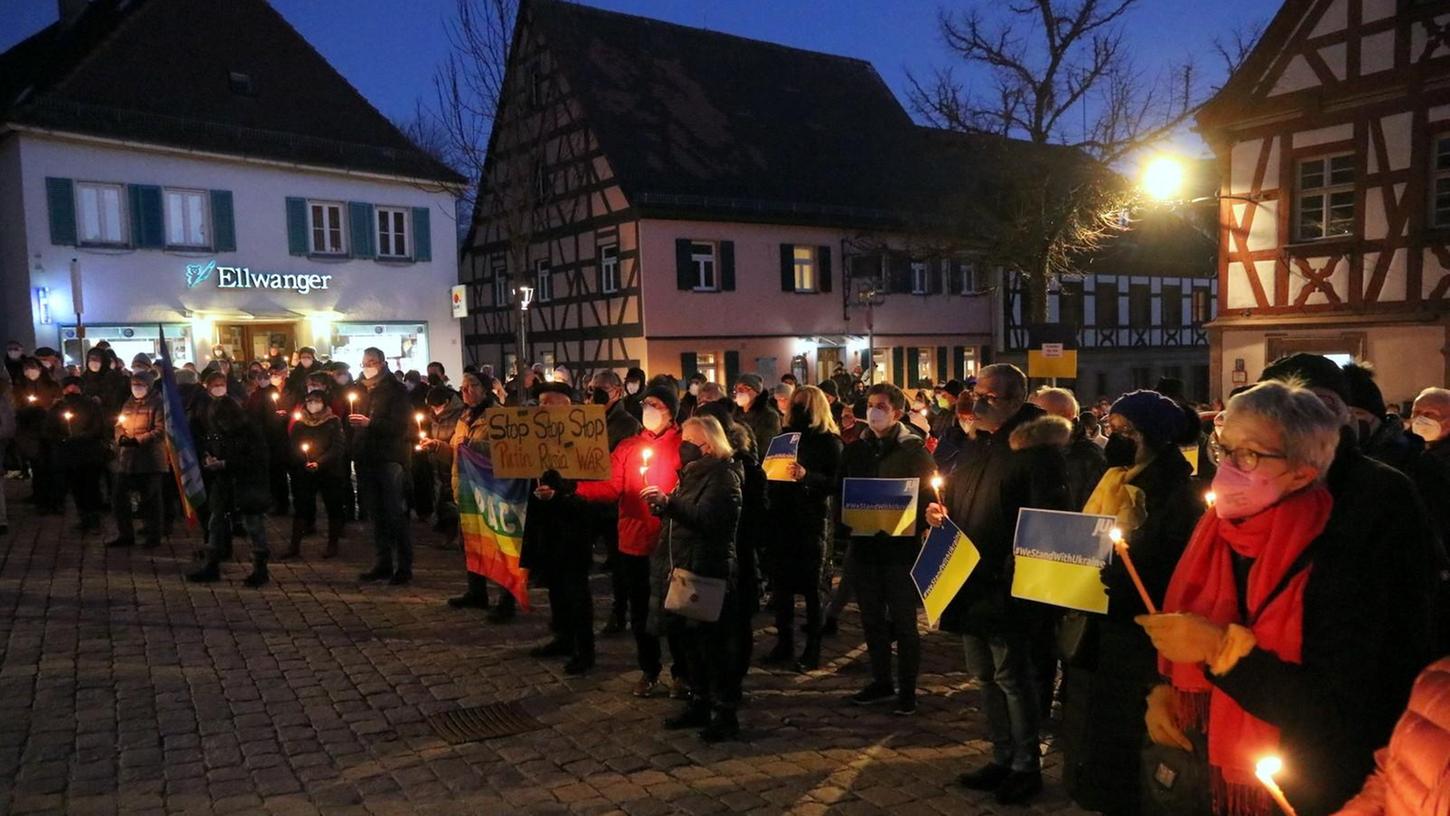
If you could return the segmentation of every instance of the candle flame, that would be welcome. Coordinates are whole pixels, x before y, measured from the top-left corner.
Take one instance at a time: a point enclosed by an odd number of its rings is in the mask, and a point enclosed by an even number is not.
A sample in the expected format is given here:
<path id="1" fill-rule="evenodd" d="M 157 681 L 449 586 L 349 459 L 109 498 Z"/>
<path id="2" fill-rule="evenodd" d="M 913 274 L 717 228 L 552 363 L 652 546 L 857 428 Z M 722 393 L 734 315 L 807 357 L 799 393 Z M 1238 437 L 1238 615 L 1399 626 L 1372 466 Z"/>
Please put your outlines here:
<path id="1" fill-rule="evenodd" d="M 27 400 L 30 402 L 34 402 L 38 401 L 36 396 L 32 394 L 27 396 Z"/>
<path id="2" fill-rule="evenodd" d="M 310 444 L 305 442 L 301 444 L 301 450 L 305 453 L 310 450 Z"/>
<path id="3" fill-rule="evenodd" d="M 1277 756 L 1270 755 L 1262 758 L 1256 763 L 1255 775 L 1262 781 L 1266 783 L 1273 783 L 1274 777 L 1282 771 L 1283 767 L 1282 760 Z"/>
<path id="4" fill-rule="evenodd" d="M 280 393 L 275 392 L 271 394 L 271 398 L 275 403 L 280 399 Z"/>
<path id="5" fill-rule="evenodd" d="M 1216 499 L 1216 493 L 1213 491 L 1209 491 L 1204 494 L 1204 499 L 1208 507 L 1214 506 Z"/>
<path id="6" fill-rule="evenodd" d="M 128 417 L 124 414 L 119 415 L 117 420 L 117 424 L 124 424 Z"/>
<path id="7" fill-rule="evenodd" d="M 943 479 L 940 475 L 932 476 L 931 483 L 931 487 L 935 490 L 939 491 L 943 484 Z"/>
<path id="8" fill-rule="evenodd" d="M 652 456 L 652 449 L 646 448 L 642 450 L 641 456 L 646 463 Z"/>
<path id="9" fill-rule="evenodd" d="M 293 420 L 299 420 L 303 417 L 300 411 L 295 411 L 292 415 Z"/>
<path id="10" fill-rule="evenodd" d="M 73 417 L 73 413 L 69 411 L 65 411 L 63 415 L 65 420 L 70 421 Z"/>
<path id="11" fill-rule="evenodd" d="M 357 397 L 357 393 L 348 393 L 348 399 L 351 404 L 356 401 Z"/>
<path id="12" fill-rule="evenodd" d="M 1115 527 L 1110 530 L 1109 535 L 1112 542 L 1116 545 L 1122 543 L 1123 539 L 1123 534 L 1120 528 Z"/>
<path id="13" fill-rule="evenodd" d="M 424 418 L 424 414 L 420 412 L 415 413 L 415 422 L 421 423 Z"/>
<path id="14" fill-rule="evenodd" d="M 426 439 L 427 435 L 425 431 L 420 430 L 418 434 L 420 440 Z"/>

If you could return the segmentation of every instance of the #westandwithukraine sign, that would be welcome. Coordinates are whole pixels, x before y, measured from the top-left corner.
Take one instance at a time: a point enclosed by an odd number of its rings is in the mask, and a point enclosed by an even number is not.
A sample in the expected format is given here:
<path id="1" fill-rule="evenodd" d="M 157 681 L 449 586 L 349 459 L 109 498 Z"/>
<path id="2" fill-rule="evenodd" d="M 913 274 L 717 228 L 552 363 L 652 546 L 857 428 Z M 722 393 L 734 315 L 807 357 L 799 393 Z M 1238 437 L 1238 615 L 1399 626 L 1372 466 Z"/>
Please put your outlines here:
<path id="1" fill-rule="evenodd" d="M 916 535 L 916 526 L 919 482 L 917 478 L 894 479 L 886 478 L 845 478 L 842 489 L 842 522 L 851 529 L 853 536 L 868 536 L 880 532 L 895 537 Z"/>
<path id="2" fill-rule="evenodd" d="M 1013 597 L 1087 612 L 1106 613 L 1108 606 L 1106 591 L 1101 581 L 1100 571 L 1109 561 L 1112 551 L 1111 531 L 1116 523 L 1114 516 L 1023 508 L 1019 512 L 1013 549 L 1015 564 L 1012 592 Z"/>
<path id="3" fill-rule="evenodd" d="M 762 465 L 768 480 L 775 481 L 792 481 L 788 475 L 788 466 L 797 461 L 801 433 L 795 432 L 778 435 L 772 439 L 766 452 Z"/>
<path id="4" fill-rule="evenodd" d="M 942 614 L 980 562 L 980 552 L 961 530 L 949 518 L 944 520 L 941 526 L 930 530 L 911 572 L 912 579 L 918 590 L 930 625 L 936 628 Z"/>

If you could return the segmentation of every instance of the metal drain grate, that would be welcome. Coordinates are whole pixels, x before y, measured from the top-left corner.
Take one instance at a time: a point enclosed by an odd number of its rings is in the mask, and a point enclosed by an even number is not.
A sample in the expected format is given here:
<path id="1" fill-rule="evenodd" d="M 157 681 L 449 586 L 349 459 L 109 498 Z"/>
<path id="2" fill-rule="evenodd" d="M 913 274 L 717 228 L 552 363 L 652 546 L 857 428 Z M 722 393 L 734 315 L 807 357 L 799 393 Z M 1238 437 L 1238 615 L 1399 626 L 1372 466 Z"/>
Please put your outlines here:
<path id="1" fill-rule="evenodd" d="M 488 705 L 461 709 L 433 715 L 426 720 L 439 736 L 450 743 L 461 743 L 509 736 L 543 728 L 543 724 L 526 712 L 520 703 L 496 703 Z"/>

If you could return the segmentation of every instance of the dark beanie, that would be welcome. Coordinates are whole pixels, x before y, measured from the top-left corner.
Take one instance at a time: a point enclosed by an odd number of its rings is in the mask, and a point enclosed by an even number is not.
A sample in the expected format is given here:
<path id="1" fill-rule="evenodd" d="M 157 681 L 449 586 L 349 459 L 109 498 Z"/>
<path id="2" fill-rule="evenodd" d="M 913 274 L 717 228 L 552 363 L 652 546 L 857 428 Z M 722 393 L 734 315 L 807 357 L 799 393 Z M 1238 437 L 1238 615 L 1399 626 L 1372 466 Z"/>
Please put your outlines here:
<path id="1" fill-rule="evenodd" d="M 1176 439 L 1181 435 L 1185 418 L 1183 411 L 1176 403 L 1158 392 L 1147 390 L 1137 390 L 1121 397 L 1110 407 L 1110 414 L 1118 414 L 1129 420 L 1142 436 L 1150 447 L 1157 448 Z"/>
<path id="2" fill-rule="evenodd" d="M 729 402 L 722 400 L 704 404 L 697 409 L 696 416 L 709 416 L 716 419 L 727 433 L 735 423 L 732 416 L 732 406 Z"/>
<path id="3" fill-rule="evenodd" d="M 669 419 L 672 421 L 678 412 L 678 397 L 675 388 L 663 386 L 654 386 L 645 391 L 642 398 L 654 397 L 664 404 L 669 414 Z"/>
<path id="4" fill-rule="evenodd" d="M 319 401 L 323 403 L 325 407 L 328 405 L 328 395 L 326 391 L 322 389 L 312 389 L 305 394 L 304 402 L 311 401 Z"/>
<path id="5" fill-rule="evenodd" d="M 1349 394 L 1348 405 L 1367 411 L 1377 417 L 1382 418 L 1386 415 L 1386 406 L 1380 389 L 1374 381 L 1374 370 L 1366 365 L 1352 363 L 1345 365 L 1342 369 L 1348 385 Z"/>
<path id="6" fill-rule="evenodd" d="M 1321 355 L 1300 352 L 1279 358 L 1265 368 L 1259 379 L 1260 382 L 1271 380 L 1286 381 L 1296 378 L 1309 388 L 1324 388 L 1334 392 L 1346 403 L 1350 402 L 1349 387 L 1343 370 L 1331 360 Z"/>
<path id="7" fill-rule="evenodd" d="M 764 393 L 764 385 L 763 380 L 758 374 L 750 373 L 738 375 L 735 385 L 742 385 L 753 390 L 758 394 Z"/>
<path id="8" fill-rule="evenodd" d="M 837 384 L 834 380 L 827 379 L 821 382 L 817 387 L 827 396 L 839 398 L 839 392 Z"/>
<path id="9" fill-rule="evenodd" d="M 430 389 L 425 400 L 429 406 L 437 406 L 449 404 L 455 393 L 452 389 L 445 386 L 438 386 Z"/>

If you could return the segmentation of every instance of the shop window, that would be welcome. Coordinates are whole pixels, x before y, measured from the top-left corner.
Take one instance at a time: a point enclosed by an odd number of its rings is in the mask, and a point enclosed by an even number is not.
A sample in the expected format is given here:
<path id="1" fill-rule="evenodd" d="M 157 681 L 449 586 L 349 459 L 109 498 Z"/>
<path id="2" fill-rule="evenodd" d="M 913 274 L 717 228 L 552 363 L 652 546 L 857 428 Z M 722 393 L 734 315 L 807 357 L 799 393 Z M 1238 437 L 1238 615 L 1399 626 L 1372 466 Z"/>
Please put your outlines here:
<path id="1" fill-rule="evenodd" d="M 360 368 L 364 351 L 371 346 L 382 350 L 390 370 L 425 370 L 430 360 L 427 325 L 420 322 L 380 322 L 376 323 L 340 322 L 333 326 L 331 360 L 346 362 L 355 373 Z"/>
<path id="2" fill-rule="evenodd" d="M 601 291 L 606 294 L 618 292 L 621 287 L 618 253 L 618 246 L 614 244 L 607 244 L 599 247 L 600 281 Z"/>
<path id="3" fill-rule="evenodd" d="M 63 324 L 59 326 L 62 356 L 66 364 L 83 365 L 85 352 L 104 339 L 121 360 L 128 362 L 137 354 L 144 353 L 156 360 L 161 351 L 160 335 L 156 323 L 144 324 L 87 324 L 84 350 L 74 324 Z M 188 362 L 192 362 L 191 325 L 179 323 L 163 325 L 168 351 L 174 366 L 178 368 Z"/>
<path id="4" fill-rule="evenodd" d="M 209 246 L 207 208 L 208 195 L 205 191 L 166 189 L 165 196 L 166 244 L 171 247 L 188 248 L 204 248 Z"/>
<path id="5" fill-rule="evenodd" d="M 541 303 L 550 302 L 553 298 L 552 274 L 547 260 L 537 260 L 535 264 L 535 300 Z"/>
<path id="6" fill-rule="evenodd" d="M 386 258 L 409 258 L 407 227 L 410 211 L 401 208 L 379 207 L 376 209 L 377 225 L 377 238 L 378 256 Z"/>
<path id="7" fill-rule="evenodd" d="M 1353 231 L 1354 211 L 1355 157 L 1351 154 L 1319 157 L 1299 162 L 1296 175 L 1295 208 L 1295 240 L 1306 241 L 1350 235 Z"/>
<path id="8" fill-rule="evenodd" d="M 795 245 L 793 251 L 794 287 L 796 292 L 808 293 L 816 291 L 816 247 L 807 245 Z"/>
<path id="9" fill-rule="evenodd" d="M 126 244 L 125 215 L 123 205 L 123 185 L 79 182 L 75 185 L 80 236 L 80 242 L 86 244 Z"/>
<path id="10" fill-rule="evenodd" d="M 334 255 L 344 254 L 346 250 L 343 237 L 343 207 L 342 203 L 311 201 L 308 206 L 309 214 L 310 249 L 313 254 Z"/>

